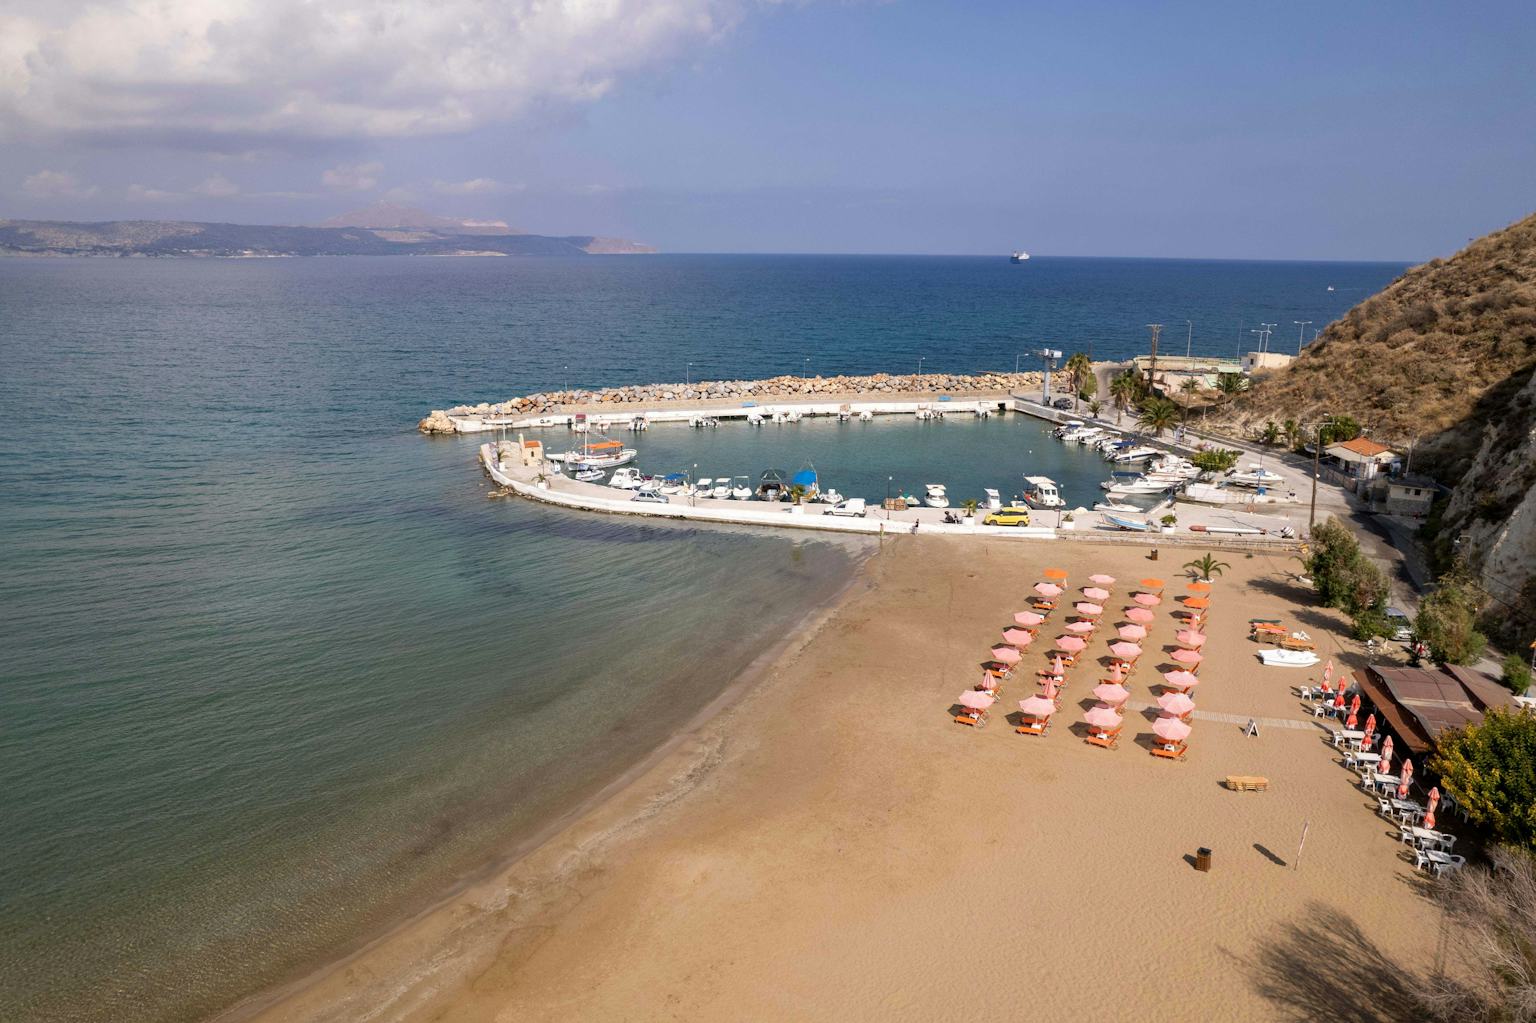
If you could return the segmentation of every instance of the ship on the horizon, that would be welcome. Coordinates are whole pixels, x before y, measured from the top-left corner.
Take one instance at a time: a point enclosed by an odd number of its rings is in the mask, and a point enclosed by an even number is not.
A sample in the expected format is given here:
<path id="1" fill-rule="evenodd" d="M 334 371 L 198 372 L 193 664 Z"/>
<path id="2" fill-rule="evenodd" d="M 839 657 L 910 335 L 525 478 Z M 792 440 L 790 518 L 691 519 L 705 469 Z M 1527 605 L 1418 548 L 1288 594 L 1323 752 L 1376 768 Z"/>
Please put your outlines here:
<path id="1" fill-rule="evenodd" d="M 1010 261 L 1015 264 L 1027 261 L 1030 257 L 1026 251 L 1020 250 L 1016 250 L 1011 255 Z"/>

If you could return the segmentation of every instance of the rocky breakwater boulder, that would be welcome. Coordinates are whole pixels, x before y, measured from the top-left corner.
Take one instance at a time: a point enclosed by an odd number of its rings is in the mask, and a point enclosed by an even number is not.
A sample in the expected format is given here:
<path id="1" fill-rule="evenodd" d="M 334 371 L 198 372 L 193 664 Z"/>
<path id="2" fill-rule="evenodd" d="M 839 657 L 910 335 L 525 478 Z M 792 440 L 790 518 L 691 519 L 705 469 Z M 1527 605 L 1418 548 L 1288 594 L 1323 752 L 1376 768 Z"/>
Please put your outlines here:
<path id="1" fill-rule="evenodd" d="M 456 426 L 445 410 L 433 410 L 417 424 L 417 429 L 426 434 L 447 433 L 456 433 Z"/>

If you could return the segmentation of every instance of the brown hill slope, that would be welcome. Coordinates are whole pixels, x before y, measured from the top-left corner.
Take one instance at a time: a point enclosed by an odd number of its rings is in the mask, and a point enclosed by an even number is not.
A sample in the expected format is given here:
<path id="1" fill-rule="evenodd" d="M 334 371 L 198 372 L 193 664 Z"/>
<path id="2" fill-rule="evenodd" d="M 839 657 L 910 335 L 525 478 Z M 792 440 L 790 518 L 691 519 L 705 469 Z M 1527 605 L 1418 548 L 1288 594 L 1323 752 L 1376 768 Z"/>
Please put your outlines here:
<path id="1" fill-rule="evenodd" d="M 1454 256 L 1415 267 L 1331 324 L 1290 368 L 1259 375 L 1248 394 L 1225 415 L 1229 425 L 1248 430 L 1270 419 L 1312 420 L 1329 413 L 1348 414 L 1366 425 L 1371 436 L 1403 447 L 1417 437 L 1415 465 L 1433 469 L 1451 483 L 1465 471 L 1481 445 L 1483 432 L 1503 402 L 1520 391 L 1536 362 L 1536 214 L 1475 241 Z"/>

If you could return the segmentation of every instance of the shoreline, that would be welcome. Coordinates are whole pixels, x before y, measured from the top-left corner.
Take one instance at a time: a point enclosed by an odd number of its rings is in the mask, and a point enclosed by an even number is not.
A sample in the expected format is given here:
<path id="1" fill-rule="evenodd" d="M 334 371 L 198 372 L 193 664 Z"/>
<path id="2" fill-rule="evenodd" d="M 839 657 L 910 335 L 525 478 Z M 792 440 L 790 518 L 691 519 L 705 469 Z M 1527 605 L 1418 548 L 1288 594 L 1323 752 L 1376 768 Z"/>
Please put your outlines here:
<path id="1" fill-rule="evenodd" d="M 496 931 L 489 916 L 511 906 L 510 892 L 539 886 L 563 891 L 567 873 L 577 865 L 559 861 L 525 871 L 528 863 L 568 843 L 573 857 L 593 854 L 631 828 L 644 827 L 657 812 L 688 793 L 711 771 L 721 739 L 703 740 L 706 728 L 739 707 L 764 681 L 778 663 L 810 643 L 841 609 L 872 584 L 870 576 L 881 547 L 871 544 L 866 552 L 852 552 L 848 577 L 829 596 L 792 621 L 719 692 L 656 747 L 558 817 L 501 848 L 483 866 L 466 874 L 425 906 L 340 949 L 337 955 L 298 976 L 254 993 L 207 1018 L 207 1023 L 282 1023 L 363 1018 L 404 1019 L 423 1008 L 419 1005 L 398 1006 L 410 993 L 404 989 L 387 998 L 375 991 L 376 1004 L 354 1006 L 353 1001 L 369 1001 L 365 992 L 338 991 L 360 966 L 377 967 L 370 959 L 410 958 L 415 942 L 469 942 L 489 936 L 465 933 L 473 927 Z M 551 904 L 531 897 L 522 920 L 551 910 Z M 413 978 L 417 984 L 440 978 L 430 972 Z M 508 920 L 500 930 L 516 931 L 520 920 Z"/>

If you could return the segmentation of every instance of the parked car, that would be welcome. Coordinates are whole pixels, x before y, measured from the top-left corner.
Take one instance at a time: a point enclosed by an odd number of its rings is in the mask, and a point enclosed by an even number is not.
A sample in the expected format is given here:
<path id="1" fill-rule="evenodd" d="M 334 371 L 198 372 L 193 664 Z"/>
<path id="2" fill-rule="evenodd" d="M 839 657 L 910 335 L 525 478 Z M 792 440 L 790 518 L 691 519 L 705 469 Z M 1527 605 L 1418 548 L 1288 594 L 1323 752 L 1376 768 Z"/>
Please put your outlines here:
<path id="1" fill-rule="evenodd" d="M 984 518 L 983 524 L 994 526 L 1028 526 L 1030 522 L 1029 509 L 1025 507 L 1009 506 L 993 511 Z"/>
<path id="2" fill-rule="evenodd" d="M 1073 400 L 1068 397 L 1060 397 L 1052 400 L 1051 407 L 1060 410 L 1070 410 L 1073 406 Z"/>
<path id="3" fill-rule="evenodd" d="M 866 517 L 866 499 L 850 498 L 839 502 L 827 511 L 828 515 L 857 517 Z"/>
<path id="4" fill-rule="evenodd" d="M 1411 620 L 1405 612 L 1395 607 L 1388 607 L 1385 612 L 1391 638 L 1396 641 L 1406 642 L 1411 640 L 1414 634 Z"/>
<path id="5" fill-rule="evenodd" d="M 634 494 L 631 500 L 637 502 L 646 503 L 669 504 L 670 501 L 668 497 L 656 492 L 641 491 Z"/>

